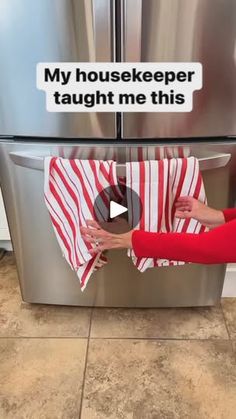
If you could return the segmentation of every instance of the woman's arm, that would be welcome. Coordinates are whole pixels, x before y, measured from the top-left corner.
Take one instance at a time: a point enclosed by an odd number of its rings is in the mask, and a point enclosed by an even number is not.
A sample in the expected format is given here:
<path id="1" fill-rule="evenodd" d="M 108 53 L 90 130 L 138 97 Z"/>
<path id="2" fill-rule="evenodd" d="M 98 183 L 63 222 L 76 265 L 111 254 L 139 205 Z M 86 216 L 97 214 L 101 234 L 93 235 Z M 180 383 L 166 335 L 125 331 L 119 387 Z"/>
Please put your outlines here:
<path id="1" fill-rule="evenodd" d="M 229 209 L 224 209 L 223 211 L 224 217 L 226 222 L 232 221 L 232 220 L 236 219 L 236 208 L 231 208 Z"/>
<path id="2" fill-rule="evenodd" d="M 134 252 L 137 257 L 148 257 L 161 258 L 178 261 L 198 263 L 208 264 L 227 263 L 231 263 L 236 262 L 236 219 L 207 232 L 200 234 L 178 233 L 152 233 L 141 231 L 134 231 L 131 239 Z"/>
<path id="3" fill-rule="evenodd" d="M 95 221 L 88 221 L 88 228 L 82 227 L 81 231 L 85 240 L 96 245 L 93 249 L 89 251 L 92 255 L 107 249 L 132 248 L 137 257 L 147 257 L 160 258 L 188 262 L 208 264 L 227 263 L 232 263 L 236 262 L 236 219 L 207 232 L 199 234 L 181 233 L 153 233 L 142 231 L 133 231 L 123 234 L 113 234 L 103 230 Z"/>
<path id="4" fill-rule="evenodd" d="M 218 210 L 213 209 L 191 197 L 180 197 L 176 204 L 176 216 L 184 219 L 189 218 L 193 218 L 213 229 L 209 232 L 200 234 L 178 233 L 152 233 L 141 231 L 134 231 L 123 234 L 113 234 L 103 230 L 99 224 L 94 221 L 88 221 L 88 228 L 81 227 L 81 231 L 84 239 L 97 245 L 89 252 L 94 254 L 107 249 L 124 248 L 133 248 L 137 257 L 149 257 L 160 258 L 190 262 L 210 264 L 236 262 L 236 208 L 232 209 Z"/>

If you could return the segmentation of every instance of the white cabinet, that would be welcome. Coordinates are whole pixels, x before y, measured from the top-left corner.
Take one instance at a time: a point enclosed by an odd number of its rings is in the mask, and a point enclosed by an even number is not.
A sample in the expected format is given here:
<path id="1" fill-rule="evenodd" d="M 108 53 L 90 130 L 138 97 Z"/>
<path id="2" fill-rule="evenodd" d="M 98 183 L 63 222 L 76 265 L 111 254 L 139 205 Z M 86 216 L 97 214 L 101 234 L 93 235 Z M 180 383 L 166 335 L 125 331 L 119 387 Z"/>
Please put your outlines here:
<path id="1" fill-rule="evenodd" d="M 236 297 L 236 264 L 228 264 L 226 273 L 223 291 L 222 296 L 225 297 Z"/>
<path id="2" fill-rule="evenodd" d="M 6 241 L 10 240 L 10 236 L 8 226 L 7 220 L 4 207 L 1 191 L 0 192 L 0 241 Z"/>

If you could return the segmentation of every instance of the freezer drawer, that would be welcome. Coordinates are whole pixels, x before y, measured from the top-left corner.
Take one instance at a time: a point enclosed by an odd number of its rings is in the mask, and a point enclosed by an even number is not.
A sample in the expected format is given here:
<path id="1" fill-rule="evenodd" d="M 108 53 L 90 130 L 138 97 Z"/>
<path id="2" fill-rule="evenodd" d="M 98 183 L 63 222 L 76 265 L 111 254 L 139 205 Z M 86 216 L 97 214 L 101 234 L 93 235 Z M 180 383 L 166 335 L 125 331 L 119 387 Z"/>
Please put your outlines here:
<path id="1" fill-rule="evenodd" d="M 150 269 L 141 275 L 133 266 L 125 251 L 108 251 L 109 262 L 107 266 L 93 275 L 85 291 L 81 292 L 79 282 L 75 274 L 63 258 L 56 240 L 44 201 L 43 194 L 44 172 L 43 174 L 42 156 L 49 155 L 77 155 L 82 153 L 84 158 L 92 152 L 104 157 L 113 152 L 116 157 L 118 164 L 122 167 L 131 146 L 118 145 L 112 149 L 104 144 L 83 145 L 27 144 L 0 144 L 0 177 L 16 258 L 23 301 L 35 303 L 62 304 L 84 306 L 145 307 L 189 306 L 214 305 L 220 298 L 224 279 L 225 265 L 204 266 L 195 264 L 176 267 L 170 267 Z M 222 146 L 201 146 L 191 145 L 191 154 L 199 158 L 205 183 L 209 204 L 219 208 L 227 206 L 229 195 L 229 182 L 230 154 L 225 152 Z"/>
<path id="2" fill-rule="evenodd" d="M 115 40 L 113 19 L 114 13 L 114 0 L 42 0 L 38 1 L 26 0 L 0 0 L 0 67 L 1 71 L 0 84 L 0 134 L 5 135 L 37 136 L 46 137 L 72 137 L 89 138 L 93 137 L 112 138 L 116 137 L 115 113 L 51 113 L 46 111 L 46 102 L 45 93 L 36 88 L 36 66 L 38 62 L 110 62 L 115 60 L 114 44 Z"/>
<path id="3" fill-rule="evenodd" d="M 193 98 L 193 111 L 189 113 L 127 113 L 123 115 L 123 139 L 140 138 L 169 138 L 224 136 L 236 134 L 236 82 L 235 73 L 236 11 L 236 2 L 231 0 L 144 0 L 124 0 L 124 12 L 122 24 L 122 41 L 123 61 L 132 62 L 200 62 L 203 66 L 203 89 L 195 92 Z"/>

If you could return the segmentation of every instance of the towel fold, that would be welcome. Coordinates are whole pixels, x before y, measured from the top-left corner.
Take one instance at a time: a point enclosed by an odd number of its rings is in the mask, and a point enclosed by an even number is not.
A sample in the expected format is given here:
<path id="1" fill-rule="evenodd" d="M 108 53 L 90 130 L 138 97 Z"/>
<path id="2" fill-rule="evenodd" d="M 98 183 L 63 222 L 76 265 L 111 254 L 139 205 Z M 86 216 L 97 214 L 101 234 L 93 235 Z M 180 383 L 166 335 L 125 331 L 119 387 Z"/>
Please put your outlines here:
<path id="1" fill-rule="evenodd" d="M 101 205 L 100 220 L 107 221 L 109 217 L 110 198 L 103 192 L 105 188 L 112 186 L 119 196 L 118 184 L 116 176 L 116 165 L 114 161 L 74 160 L 52 157 L 46 157 L 44 164 L 45 175 L 44 192 L 45 200 L 57 239 L 63 254 L 72 269 L 75 270 L 79 278 L 82 290 L 84 290 L 91 275 L 94 270 L 100 268 L 106 261 L 106 257 L 101 253 L 95 256 L 91 256 L 88 252 L 92 245 L 84 241 L 81 236 L 80 227 L 86 226 L 86 219 L 94 219 L 94 209 L 95 201 L 98 195 L 100 196 L 99 205 Z"/>
<path id="2" fill-rule="evenodd" d="M 126 184 L 139 195 L 142 203 L 143 209 L 139 224 L 134 228 L 138 230 L 144 230 L 150 232 L 176 232 L 199 233 L 206 231 L 207 229 L 194 219 L 179 219 L 174 216 L 175 212 L 175 203 L 180 196 L 191 196 L 205 203 L 206 203 L 206 196 L 203 182 L 199 167 L 199 163 L 197 159 L 193 157 L 187 158 L 165 159 L 157 161 L 151 161 L 127 163 L 126 173 L 127 177 Z M 142 272 L 151 267 L 160 266 L 182 265 L 184 263 L 180 261 L 171 261 L 162 259 L 144 258 L 137 258 L 132 250 L 128 250 L 128 254 L 132 259 L 135 266 Z M 132 225 L 133 214 L 132 201 L 128 199 L 128 210 L 130 224 Z"/>

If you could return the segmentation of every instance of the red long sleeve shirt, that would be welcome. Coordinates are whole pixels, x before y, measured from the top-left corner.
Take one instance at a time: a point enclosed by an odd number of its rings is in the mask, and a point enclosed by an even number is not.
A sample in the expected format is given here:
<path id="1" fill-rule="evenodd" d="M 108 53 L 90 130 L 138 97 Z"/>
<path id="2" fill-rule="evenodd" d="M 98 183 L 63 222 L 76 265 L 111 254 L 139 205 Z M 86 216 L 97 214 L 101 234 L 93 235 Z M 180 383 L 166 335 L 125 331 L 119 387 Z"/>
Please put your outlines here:
<path id="1" fill-rule="evenodd" d="M 142 231 L 134 231 L 132 235 L 132 244 L 134 252 L 137 257 L 147 257 L 160 258 L 179 261 L 197 263 L 209 264 L 228 263 L 232 263 L 236 262 L 236 209 L 227 209 L 223 211 L 226 223 L 207 232 L 201 234 L 181 233 L 153 233 Z"/>

